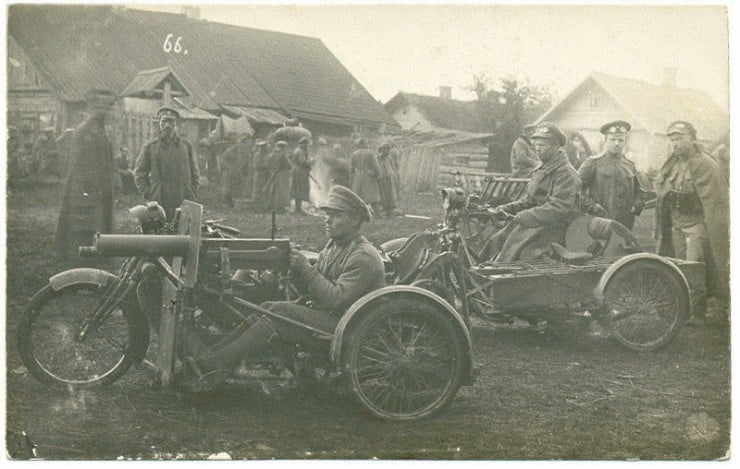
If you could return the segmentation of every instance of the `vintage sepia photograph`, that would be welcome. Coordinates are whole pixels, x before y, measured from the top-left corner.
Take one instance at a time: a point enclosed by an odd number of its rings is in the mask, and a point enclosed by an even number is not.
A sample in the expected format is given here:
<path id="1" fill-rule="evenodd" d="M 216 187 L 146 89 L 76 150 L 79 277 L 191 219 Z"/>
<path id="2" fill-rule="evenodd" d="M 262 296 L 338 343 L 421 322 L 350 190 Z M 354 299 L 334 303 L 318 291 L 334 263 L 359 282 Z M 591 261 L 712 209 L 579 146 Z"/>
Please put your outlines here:
<path id="1" fill-rule="evenodd" d="M 730 18 L 727 4 L 530 4 L 148 3 L 52 3 L 3 3 L 5 34 L 5 266 L 5 460 L 55 461 L 295 460 L 592 461 L 726 461 L 731 459 L 730 200 Z"/>

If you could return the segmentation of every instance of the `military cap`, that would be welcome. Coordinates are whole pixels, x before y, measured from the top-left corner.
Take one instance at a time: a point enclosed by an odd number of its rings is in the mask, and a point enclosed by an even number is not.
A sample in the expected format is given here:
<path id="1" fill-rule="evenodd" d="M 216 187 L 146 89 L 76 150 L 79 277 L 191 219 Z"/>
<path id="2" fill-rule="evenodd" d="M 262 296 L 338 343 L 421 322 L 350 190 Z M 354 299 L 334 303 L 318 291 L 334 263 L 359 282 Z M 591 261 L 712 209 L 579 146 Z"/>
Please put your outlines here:
<path id="1" fill-rule="evenodd" d="M 106 89 L 92 88 L 87 91 L 84 96 L 86 101 L 91 104 L 98 105 L 105 105 L 109 106 L 113 105 L 117 97 L 116 93 L 110 90 Z"/>
<path id="2" fill-rule="evenodd" d="M 361 147 L 366 147 L 368 143 L 366 138 L 358 138 L 355 142 L 356 146 Z"/>
<path id="3" fill-rule="evenodd" d="M 371 221 L 371 213 L 369 208 L 365 202 L 356 194 L 347 187 L 339 185 L 335 185 L 330 189 L 327 201 L 320 206 L 321 209 L 327 210 L 335 210 L 349 213 L 360 218 L 363 221 Z"/>
<path id="4" fill-rule="evenodd" d="M 605 136 L 610 135 L 622 135 L 627 133 L 631 130 L 631 126 L 628 122 L 621 120 L 617 120 L 604 124 L 600 129 L 600 133 Z"/>
<path id="5" fill-rule="evenodd" d="M 310 141 L 308 137 L 304 136 L 305 137 L 300 138 L 298 142 L 300 144 L 305 143 L 309 143 L 309 141 Z"/>
<path id="6" fill-rule="evenodd" d="M 318 144 L 321 145 L 326 145 L 327 143 L 327 141 L 323 138 L 319 138 L 318 140 Z"/>
<path id="7" fill-rule="evenodd" d="M 158 118 L 165 118 L 178 119 L 181 117 L 179 113 L 176 109 L 167 106 L 163 106 L 158 110 L 157 115 Z"/>
<path id="8" fill-rule="evenodd" d="M 561 130 L 554 123 L 550 122 L 541 122 L 538 126 L 535 132 L 530 139 L 549 139 L 554 140 L 561 146 L 565 144 L 567 139 Z"/>
<path id="9" fill-rule="evenodd" d="M 282 149 L 288 146 L 287 142 L 280 140 L 282 141 L 277 141 L 274 145 L 275 148 Z"/>
<path id="10" fill-rule="evenodd" d="M 255 142 L 255 146 L 259 147 L 267 145 L 267 142 L 261 139 L 259 139 Z"/>
<path id="11" fill-rule="evenodd" d="M 535 124 L 527 124 L 523 126 L 523 131 L 529 131 L 533 130 L 537 128 L 537 125 Z"/>
<path id="12" fill-rule="evenodd" d="M 696 130 L 692 124 L 686 121 L 674 121 L 667 127 L 666 135 L 681 134 L 692 135 L 695 139 L 696 135 Z"/>

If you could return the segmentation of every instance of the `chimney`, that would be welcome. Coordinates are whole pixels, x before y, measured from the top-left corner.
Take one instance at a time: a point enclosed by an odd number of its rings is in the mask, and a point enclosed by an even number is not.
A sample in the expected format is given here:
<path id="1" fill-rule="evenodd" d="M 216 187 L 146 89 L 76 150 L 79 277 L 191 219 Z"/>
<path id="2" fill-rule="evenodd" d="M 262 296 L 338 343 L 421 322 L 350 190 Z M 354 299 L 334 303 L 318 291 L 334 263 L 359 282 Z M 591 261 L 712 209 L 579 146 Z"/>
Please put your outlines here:
<path id="1" fill-rule="evenodd" d="M 675 88 L 677 85 L 677 67 L 670 67 L 663 70 L 663 87 L 670 88 Z"/>
<path id="2" fill-rule="evenodd" d="M 181 11 L 187 18 L 195 20 L 200 20 L 200 8 L 196 6 L 182 6 Z"/>
<path id="3" fill-rule="evenodd" d="M 439 97 L 443 99 L 452 99 L 452 90 L 451 86 L 440 86 L 439 89 Z"/>

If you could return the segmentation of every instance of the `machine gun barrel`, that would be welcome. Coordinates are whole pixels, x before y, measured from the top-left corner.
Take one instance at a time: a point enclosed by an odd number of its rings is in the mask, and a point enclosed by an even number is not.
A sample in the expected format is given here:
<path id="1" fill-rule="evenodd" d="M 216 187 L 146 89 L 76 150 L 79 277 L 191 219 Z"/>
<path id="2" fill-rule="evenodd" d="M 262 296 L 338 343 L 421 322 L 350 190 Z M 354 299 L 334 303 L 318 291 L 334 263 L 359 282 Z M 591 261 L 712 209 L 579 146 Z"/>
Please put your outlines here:
<path id="1" fill-rule="evenodd" d="M 133 234 L 98 234 L 95 237 L 93 246 L 83 246 L 78 249 L 81 256 L 91 256 L 98 255 L 108 257 L 152 257 L 183 256 L 187 254 L 191 238 L 186 235 L 155 235 Z"/>

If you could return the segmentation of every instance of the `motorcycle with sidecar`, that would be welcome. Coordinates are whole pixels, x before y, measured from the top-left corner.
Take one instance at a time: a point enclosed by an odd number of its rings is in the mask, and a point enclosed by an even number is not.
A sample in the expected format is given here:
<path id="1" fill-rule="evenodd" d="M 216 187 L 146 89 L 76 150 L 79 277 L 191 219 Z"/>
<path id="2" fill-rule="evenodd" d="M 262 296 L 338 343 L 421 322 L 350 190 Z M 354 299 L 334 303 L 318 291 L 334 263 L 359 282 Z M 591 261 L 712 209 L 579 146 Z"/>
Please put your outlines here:
<path id="1" fill-rule="evenodd" d="M 81 255 L 125 258 L 116 273 L 90 268 L 77 268 L 58 273 L 30 300 L 17 329 L 17 343 L 23 362 L 34 377 L 47 384 L 72 388 L 108 385 L 125 375 L 135 363 L 150 364 L 163 388 L 174 387 L 177 372 L 200 373 L 184 351 L 179 335 L 184 325 L 200 328 L 218 340 L 255 314 L 310 333 L 312 340 L 301 343 L 277 342 L 262 359 L 241 366 L 296 375 L 300 362 L 322 370 L 314 374 L 348 389 L 358 403 L 376 417 L 393 421 L 409 421 L 433 415 L 452 401 L 460 386 L 472 384 L 474 377 L 471 336 L 461 315 L 446 301 L 430 290 L 408 285 L 390 285 L 364 295 L 344 313 L 334 331 L 317 329 L 259 306 L 265 300 L 288 300 L 295 296 L 289 274 L 289 239 L 238 239 L 238 231 L 215 221 L 202 221 L 203 206 L 185 200 L 174 223 L 165 224 L 161 209 L 156 203 L 131 209 L 141 227 L 141 234 L 96 234 L 93 246 L 79 248 Z M 144 358 L 155 341 L 154 364 Z M 152 330 L 157 340 L 150 341 Z"/>

